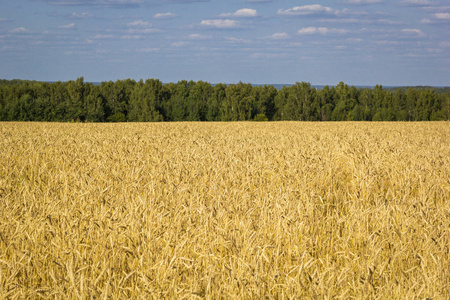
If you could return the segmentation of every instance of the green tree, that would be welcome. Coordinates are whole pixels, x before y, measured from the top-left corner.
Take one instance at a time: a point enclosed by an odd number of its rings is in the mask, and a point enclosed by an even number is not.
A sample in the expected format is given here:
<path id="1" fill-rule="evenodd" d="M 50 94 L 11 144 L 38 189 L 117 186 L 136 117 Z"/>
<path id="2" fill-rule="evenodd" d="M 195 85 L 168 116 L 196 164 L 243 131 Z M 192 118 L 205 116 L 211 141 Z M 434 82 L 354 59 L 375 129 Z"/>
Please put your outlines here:
<path id="1" fill-rule="evenodd" d="M 88 88 L 89 90 L 88 94 L 85 101 L 86 117 L 86 121 L 93 122 L 100 122 L 104 121 L 105 115 L 104 106 L 105 108 L 105 100 L 100 92 L 99 88 L 90 84 Z"/>
<path id="2" fill-rule="evenodd" d="M 148 79 L 145 83 L 141 80 L 134 86 L 134 90 L 131 94 L 129 102 L 129 111 L 128 118 L 130 121 L 147 122 L 163 121 L 163 116 L 160 114 L 159 109 L 162 103 L 161 99 L 162 93 L 162 84 L 159 80 L 155 79 Z"/>
<path id="3" fill-rule="evenodd" d="M 69 81 L 66 86 L 69 97 L 66 102 L 66 110 L 67 114 L 66 116 L 68 120 L 85 120 L 84 107 L 84 95 L 85 91 L 84 82 L 84 78 L 80 77 L 75 81 Z"/>
<path id="4" fill-rule="evenodd" d="M 332 113 L 332 120 L 336 121 L 340 121 L 351 120 L 351 112 L 357 103 L 357 91 L 355 87 L 350 88 L 347 84 L 340 82 L 335 89 L 335 101 L 336 105 Z"/>
<path id="5" fill-rule="evenodd" d="M 281 90 L 280 89 L 274 99 L 275 111 L 273 118 L 273 120 L 279 120 L 277 121 L 286 120 L 293 120 L 294 118 L 292 111 L 293 107 L 289 107 L 288 99 L 289 93 L 289 87 L 283 86 Z"/>
<path id="6" fill-rule="evenodd" d="M 219 121 L 224 118 L 222 118 L 223 108 L 223 104 L 226 98 L 226 90 L 227 86 L 226 84 L 218 83 L 220 84 L 216 84 L 213 88 L 211 97 L 208 98 L 208 101 L 206 111 L 206 120 L 209 121 Z"/>
<path id="7" fill-rule="evenodd" d="M 408 88 L 407 92 L 406 93 L 406 104 L 407 120 L 410 121 L 416 121 L 417 119 L 416 105 L 417 99 L 417 92 L 416 90 L 412 88 Z"/>
<path id="8" fill-rule="evenodd" d="M 396 108 L 395 111 L 395 119 L 398 121 L 406 121 L 408 117 L 407 108 L 406 94 L 405 93 L 402 89 L 398 88 L 395 92 L 393 97 L 394 97 L 393 101 Z"/>
<path id="9" fill-rule="evenodd" d="M 334 103 L 333 99 L 334 97 L 333 93 L 334 89 L 330 89 L 328 85 L 326 85 L 320 90 L 316 92 L 316 102 L 318 103 L 319 109 L 319 120 L 323 121 L 327 121 L 331 120 L 332 111 L 334 110 Z"/>
<path id="10" fill-rule="evenodd" d="M 223 103 L 223 112 L 222 116 L 224 121 L 241 121 L 248 120 L 252 119 L 254 111 L 255 103 L 255 98 L 251 84 L 247 84 L 240 82 L 237 84 L 233 84 L 229 85 L 226 89 L 226 97 Z"/>
<path id="11" fill-rule="evenodd" d="M 256 114 L 262 114 L 266 116 L 270 120 L 272 120 L 274 115 L 276 111 L 275 106 L 275 98 L 278 92 L 274 86 L 270 85 L 265 85 L 261 87 L 254 87 L 256 107 Z"/>

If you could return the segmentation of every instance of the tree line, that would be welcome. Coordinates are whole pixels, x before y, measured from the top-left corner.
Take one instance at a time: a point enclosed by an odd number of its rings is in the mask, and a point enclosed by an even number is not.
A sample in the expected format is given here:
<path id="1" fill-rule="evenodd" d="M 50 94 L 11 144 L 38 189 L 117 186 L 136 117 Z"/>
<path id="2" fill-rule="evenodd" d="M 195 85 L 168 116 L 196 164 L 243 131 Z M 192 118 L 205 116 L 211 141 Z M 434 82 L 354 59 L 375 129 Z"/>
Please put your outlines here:
<path id="1" fill-rule="evenodd" d="M 446 89 L 442 92 L 429 88 L 385 89 L 380 85 L 370 88 L 357 88 L 341 82 L 335 86 L 326 86 L 321 89 L 316 89 L 309 83 L 301 82 L 278 89 L 271 85 L 253 86 L 249 83 L 225 84 L 213 84 L 202 81 L 182 81 L 164 84 L 159 79 L 152 79 L 136 81 L 131 79 L 103 82 L 97 85 L 87 82 L 81 77 L 76 80 L 55 83 L 14 80 L 0 80 L 0 121 L 44 121 L 119 122 L 196 121 L 296 120 L 301 121 L 415 121 L 450 120 L 450 93 Z"/>

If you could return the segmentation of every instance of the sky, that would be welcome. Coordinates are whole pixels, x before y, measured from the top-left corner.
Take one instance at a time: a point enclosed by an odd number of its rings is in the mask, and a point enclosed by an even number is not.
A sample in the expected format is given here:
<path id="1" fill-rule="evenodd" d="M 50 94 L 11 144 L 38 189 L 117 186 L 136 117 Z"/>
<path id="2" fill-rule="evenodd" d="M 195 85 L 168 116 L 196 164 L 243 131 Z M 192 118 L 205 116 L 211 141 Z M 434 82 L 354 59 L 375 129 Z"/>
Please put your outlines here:
<path id="1" fill-rule="evenodd" d="M 450 86 L 450 0 L 402 0 L 396 1 L 376 0 L 306 1 L 280 0 L 76 0 L 0 0 L 0 79 L 23 79 L 45 81 L 68 81 L 83 76 L 85 81 L 97 82 L 131 78 L 135 80 L 153 78 L 166 82 L 176 82 L 182 79 L 217 83 L 290 84 L 303 81 L 316 85 L 335 85 L 341 81 L 351 85 L 409 86 L 414 85 Z"/>

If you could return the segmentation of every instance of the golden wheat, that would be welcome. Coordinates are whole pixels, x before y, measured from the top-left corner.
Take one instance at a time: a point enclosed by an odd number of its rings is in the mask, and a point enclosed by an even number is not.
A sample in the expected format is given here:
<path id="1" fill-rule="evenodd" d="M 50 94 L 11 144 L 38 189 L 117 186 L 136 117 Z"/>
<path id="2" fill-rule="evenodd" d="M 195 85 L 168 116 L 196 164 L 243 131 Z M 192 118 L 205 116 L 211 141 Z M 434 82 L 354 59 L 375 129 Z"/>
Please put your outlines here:
<path id="1" fill-rule="evenodd" d="M 0 298 L 84 298 L 88 299 L 163 298 L 192 299 L 198 298 L 255 299 L 267 298 L 370 299 L 449 299 L 450 291 L 450 124 L 445 122 L 429 123 L 248 123 L 83 124 L 33 123 L 0 123 Z"/>

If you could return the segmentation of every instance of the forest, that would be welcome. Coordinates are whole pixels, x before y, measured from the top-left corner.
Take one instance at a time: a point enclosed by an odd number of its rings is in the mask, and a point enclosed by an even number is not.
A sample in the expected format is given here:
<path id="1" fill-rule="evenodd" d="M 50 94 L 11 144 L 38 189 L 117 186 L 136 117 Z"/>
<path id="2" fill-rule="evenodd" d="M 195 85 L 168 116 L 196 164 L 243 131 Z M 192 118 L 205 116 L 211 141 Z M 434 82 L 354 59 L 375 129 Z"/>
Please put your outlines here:
<path id="1" fill-rule="evenodd" d="M 71 122 L 134 122 L 179 121 L 279 121 L 283 120 L 318 121 L 433 121 L 450 119 L 450 92 L 446 89 L 420 88 L 408 88 L 384 89 L 380 84 L 372 88 L 357 88 L 341 82 L 335 86 L 326 86 L 321 89 L 312 88 L 310 83 L 300 82 L 278 89 L 271 85 L 255 86 L 248 83 L 226 84 L 213 84 L 202 81 L 189 81 L 183 80 L 176 83 L 164 83 L 157 79 L 151 79 L 136 81 L 131 79 L 103 82 L 96 84 L 87 82 L 81 77 L 76 80 L 50 83 L 46 82 L 15 80 L 0 80 L 0 121 L 48 121 Z"/>

